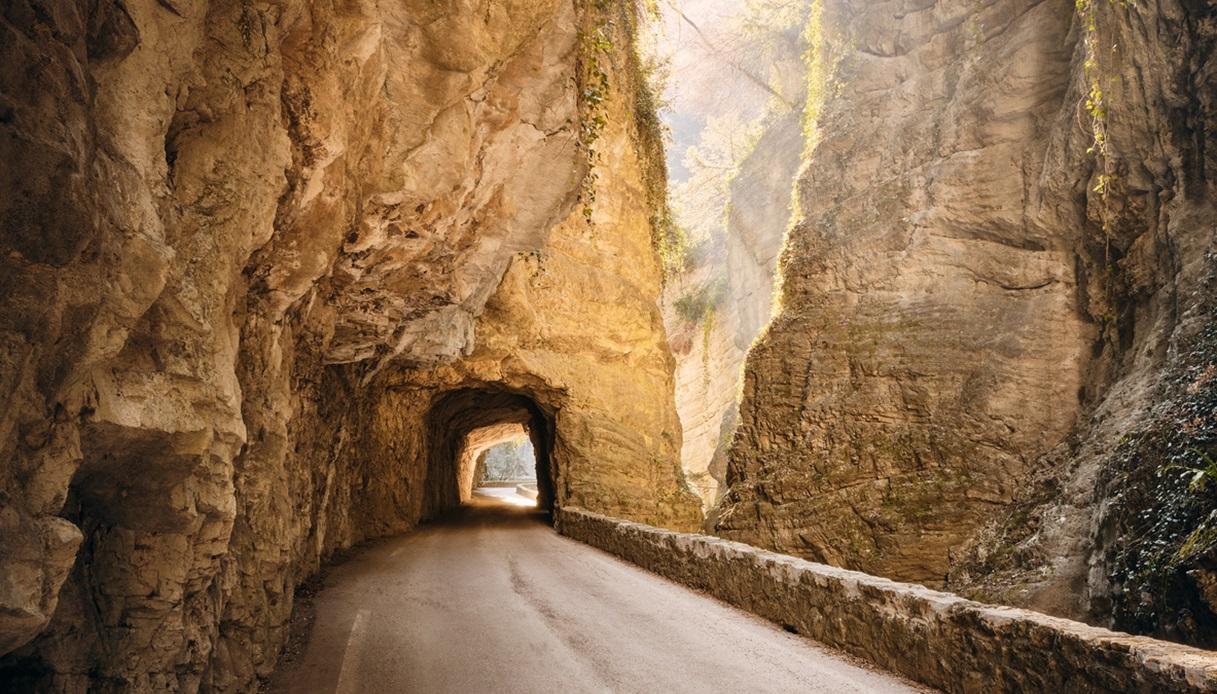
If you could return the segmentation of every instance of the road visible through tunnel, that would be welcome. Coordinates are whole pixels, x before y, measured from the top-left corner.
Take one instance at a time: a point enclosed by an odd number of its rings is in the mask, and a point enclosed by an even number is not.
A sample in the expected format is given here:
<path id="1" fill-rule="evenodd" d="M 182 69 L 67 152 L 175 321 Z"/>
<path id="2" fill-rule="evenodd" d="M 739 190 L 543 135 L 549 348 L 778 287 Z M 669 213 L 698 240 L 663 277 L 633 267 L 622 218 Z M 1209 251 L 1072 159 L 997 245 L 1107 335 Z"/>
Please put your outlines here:
<path id="1" fill-rule="evenodd" d="M 898 692 L 925 691 L 899 678 L 879 672 L 760 619 L 647 572 L 610 555 L 557 534 L 535 508 L 479 493 L 468 506 L 413 533 L 367 547 L 330 571 L 315 602 L 313 626 L 306 645 L 273 676 L 270 691 L 283 692 L 665 692 Z"/>

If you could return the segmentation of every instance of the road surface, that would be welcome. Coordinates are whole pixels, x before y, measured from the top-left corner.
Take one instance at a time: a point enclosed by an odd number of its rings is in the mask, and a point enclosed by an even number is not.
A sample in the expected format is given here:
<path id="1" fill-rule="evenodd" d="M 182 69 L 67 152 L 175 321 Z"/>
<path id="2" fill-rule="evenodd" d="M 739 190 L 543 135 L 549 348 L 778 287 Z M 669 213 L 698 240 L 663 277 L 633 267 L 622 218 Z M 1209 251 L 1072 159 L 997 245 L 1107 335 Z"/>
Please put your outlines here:
<path id="1" fill-rule="evenodd" d="M 716 692 L 894 692 L 926 691 L 890 675 L 868 668 L 754 616 L 684 588 L 598 550 L 558 535 L 531 509 L 479 494 L 471 505 L 444 521 L 425 526 L 415 533 L 372 545 L 330 571 L 315 601 L 313 627 L 306 646 L 284 664 L 271 681 L 271 691 L 307 693 L 406 692 L 440 693 L 646 692 L 710 694 Z"/>

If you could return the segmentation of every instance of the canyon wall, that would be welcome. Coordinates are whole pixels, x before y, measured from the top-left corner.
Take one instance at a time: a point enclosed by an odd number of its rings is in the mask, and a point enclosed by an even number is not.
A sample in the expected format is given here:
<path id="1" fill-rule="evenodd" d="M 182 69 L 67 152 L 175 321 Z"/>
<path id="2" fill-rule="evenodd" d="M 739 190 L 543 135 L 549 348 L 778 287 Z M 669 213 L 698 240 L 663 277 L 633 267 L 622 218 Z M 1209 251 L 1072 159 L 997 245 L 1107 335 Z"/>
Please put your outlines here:
<path id="1" fill-rule="evenodd" d="M 747 358 L 740 416 L 715 529 L 720 535 L 833 564 L 1102 622 L 1204 643 L 1214 635 L 1212 485 L 1198 471 L 1214 453 L 1213 279 L 1217 213 L 1213 208 L 1214 52 L 1217 7 L 1203 2 L 1040 2 L 1029 0 L 910 2 L 821 1 L 814 5 L 811 27 L 808 153 L 796 188 L 798 214 L 780 258 L 779 312 Z"/>
<path id="2" fill-rule="evenodd" d="M 691 485 L 709 509 L 717 502 L 726 473 L 727 452 L 737 423 L 741 370 L 747 350 L 769 320 L 777 259 L 790 215 L 790 196 L 802 143 L 801 111 L 787 110 L 765 116 L 755 145 L 741 163 L 730 184 L 721 248 L 714 248 L 705 259 L 675 276 L 664 289 L 664 315 L 671 346 L 676 358 L 676 399 L 684 435 L 681 463 Z M 704 315 L 693 321 L 681 312 L 681 302 L 692 299 L 705 307 Z"/>
<path id="3" fill-rule="evenodd" d="M 653 523 L 692 528 L 701 516 L 676 467 L 680 436 L 672 395 L 671 362 L 655 303 L 660 277 L 652 242 L 656 145 L 632 47 L 633 9 L 629 3 L 578 5 L 570 0 L 498 0 L 487 3 L 288 3 L 18 0 L 5 6 L 0 44 L 0 187 L 0 399 L 0 654 L 0 683 L 42 691 L 246 691 L 272 668 L 284 638 L 295 588 L 336 551 L 368 538 L 407 529 L 453 500 L 436 491 L 432 410 L 454 388 L 507 394 L 525 404 L 550 459 L 557 499 Z"/>
<path id="4" fill-rule="evenodd" d="M 706 287 L 720 288 L 713 267 L 707 266 L 683 272 L 665 286 L 664 317 L 672 351 L 676 360 L 675 393 L 683 434 L 681 465 L 691 487 L 698 495 L 704 507 L 709 508 L 716 502 L 726 469 L 726 453 L 737 415 L 737 400 L 739 376 L 745 353 L 733 339 L 739 320 L 728 298 L 722 300 L 712 311 L 696 320 L 686 320 L 675 307 L 679 297 L 691 293 L 695 296 Z"/>
<path id="5" fill-rule="evenodd" d="M 769 321 L 778 255 L 791 214 L 792 188 L 803 148 L 802 118 L 807 82 L 803 75 L 804 30 L 809 2 L 777 5 L 699 0 L 682 5 L 704 23 L 701 38 L 672 57 L 668 108 L 663 112 L 671 130 L 669 160 L 674 165 L 671 205 L 682 241 L 663 292 L 663 316 L 676 362 L 676 401 L 683 429 L 682 468 L 708 514 L 718 500 L 726 473 L 727 453 L 737 421 L 742 364 L 754 339 Z M 678 34 L 693 20 L 681 14 L 667 31 Z"/>
<path id="6" fill-rule="evenodd" d="M 508 483 L 514 484 L 521 481 L 536 481 L 536 454 L 530 442 L 525 437 L 525 432 L 520 430 L 515 438 L 482 450 L 477 454 L 472 483 L 475 487 L 481 484 Z"/>

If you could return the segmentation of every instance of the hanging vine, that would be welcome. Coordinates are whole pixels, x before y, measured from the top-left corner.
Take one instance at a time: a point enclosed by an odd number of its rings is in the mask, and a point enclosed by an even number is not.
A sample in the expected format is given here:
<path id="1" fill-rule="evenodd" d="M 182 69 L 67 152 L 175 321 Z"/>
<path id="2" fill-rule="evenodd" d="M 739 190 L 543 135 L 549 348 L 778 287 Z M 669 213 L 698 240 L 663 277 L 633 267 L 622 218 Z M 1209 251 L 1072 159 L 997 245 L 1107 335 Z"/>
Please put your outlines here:
<path id="1" fill-rule="evenodd" d="M 580 198 L 584 219 L 591 226 L 599 176 L 597 168 L 600 158 L 597 145 L 607 124 L 607 102 L 612 91 L 608 68 L 614 46 L 613 39 L 614 23 L 609 14 L 609 0 L 593 0 L 581 4 L 583 21 L 577 35 L 578 51 L 576 70 L 579 111 L 579 144 L 586 158 L 587 170 L 582 182 Z"/>
<path id="2" fill-rule="evenodd" d="M 1093 212 L 1101 226 L 1105 274 L 1105 306 L 1099 319 L 1110 328 L 1115 328 L 1116 316 L 1113 308 L 1116 303 L 1116 264 L 1118 252 L 1113 247 L 1113 238 L 1121 215 L 1119 191 L 1122 185 L 1119 173 L 1119 163 L 1110 146 L 1109 120 L 1108 107 L 1110 98 L 1103 85 L 1111 81 L 1102 68 L 1104 58 L 1102 33 L 1099 26 L 1100 7 L 1104 1 L 1109 5 L 1124 8 L 1133 6 L 1136 0 L 1075 0 L 1075 10 L 1080 22 L 1083 53 L 1083 73 L 1086 89 L 1081 99 L 1079 114 L 1084 113 L 1088 120 L 1086 126 L 1092 139 L 1086 153 L 1095 156 L 1097 172 L 1091 191 L 1098 196 Z M 1117 46 L 1111 45 L 1111 51 L 1117 51 Z"/>

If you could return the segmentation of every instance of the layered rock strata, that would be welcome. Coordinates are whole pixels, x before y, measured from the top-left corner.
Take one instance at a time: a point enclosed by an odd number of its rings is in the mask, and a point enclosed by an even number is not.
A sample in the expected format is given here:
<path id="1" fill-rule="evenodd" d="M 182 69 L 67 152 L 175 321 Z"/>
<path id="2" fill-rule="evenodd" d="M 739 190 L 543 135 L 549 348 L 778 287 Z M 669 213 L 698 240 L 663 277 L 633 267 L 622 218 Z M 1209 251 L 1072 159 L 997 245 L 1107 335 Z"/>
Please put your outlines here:
<path id="1" fill-rule="evenodd" d="M 723 222 L 721 247 L 709 251 L 710 256 L 674 277 L 664 289 L 664 316 L 676 362 L 676 400 L 683 430 L 682 467 L 690 483 L 708 510 L 718 501 L 726 475 L 727 455 L 737 421 L 742 366 L 750 345 L 767 324 L 771 313 L 777 260 L 791 213 L 791 191 L 802 152 L 802 110 L 782 108 L 767 113 L 760 125 L 760 133 L 750 153 L 740 163 L 728 187 L 729 199 Z M 700 294 L 709 305 L 700 321 L 692 322 L 677 309 L 680 300 Z M 790 62 L 797 63 L 797 45 L 792 45 Z"/>
<path id="2" fill-rule="evenodd" d="M 1203 331 L 1214 322 L 1212 286 L 1217 214 L 1213 208 L 1214 32 L 1217 9 L 1211 3 L 1001 0 L 921 3 L 824 0 L 815 10 L 810 92 L 811 142 L 797 191 L 801 217 L 788 236 L 780 264 L 780 311 L 747 360 L 740 424 L 729 461 L 719 534 L 821 561 L 929 585 L 943 584 L 953 555 L 960 561 L 949 583 L 980 595 L 1155 633 L 1203 641 L 1215 625 L 1209 594 L 1213 534 L 1204 532 L 1213 489 L 1189 489 L 1169 464 L 1201 469 L 1212 450 L 1214 356 Z M 966 549 L 962 545 L 995 516 L 1004 519 Z M 1166 445 L 1191 457 L 1154 455 L 1155 445 Z"/>

